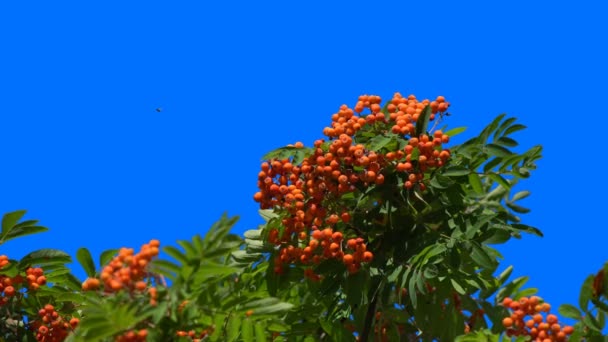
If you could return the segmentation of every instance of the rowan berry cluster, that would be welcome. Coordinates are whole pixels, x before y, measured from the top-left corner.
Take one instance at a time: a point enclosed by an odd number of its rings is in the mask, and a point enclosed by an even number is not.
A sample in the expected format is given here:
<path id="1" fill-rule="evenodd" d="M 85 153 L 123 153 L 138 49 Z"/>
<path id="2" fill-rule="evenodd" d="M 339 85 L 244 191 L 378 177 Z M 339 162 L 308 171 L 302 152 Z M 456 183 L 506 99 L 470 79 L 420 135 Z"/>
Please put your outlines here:
<path id="1" fill-rule="evenodd" d="M 39 318 L 30 323 L 30 328 L 36 331 L 36 341 L 53 342 L 57 342 L 64 341 L 68 335 L 79 323 L 79 319 L 74 317 L 68 320 L 64 319 L 55 309 L 53 305 L 48 304 L 38 311 Z"/>
<path id="2" fill-rule="evenodd" d="M 532 341 L 539 342 L 567 341 L 568 336 L 572 334 L 574 330 L 572 326 L 563 326 L 558 323 L 558 319 L 556 315 L 548 313 L 551 307 L 548 303 L 542 303 L 539 297 L 534 296 L 530 297 L 523 297 L 516 301 L 508 297 L 503 300 L 502 305 L 510 310 L 511 314 L 509 317 L 505 317 L 502 322 L 503 326 L 508 329 L 506 331 L 507 336 L 530 336 Z"/>
<path id="3" fill-rule="evenodd" d="M 33 268 L 31 267 L 26 270 L 25 276 L 18 274 L 12 277 L 0 273 L 0 306 L 7 304 L 11 298 L 15 296 L 18 292 L 20 287 L 26 282 L 28 286 L 23 286 L 31 291 L 35 291 L 41 286 L 46 284 L 46 279 L 41 268 Z M 0 270 L 11 262 L 6 255 L 0 255 Z"/>
<path id="4" fill-rule="evenodd" d="M 204 329 L 199 332 L 194 331 L 196 330 L 183 331 L 181 330 L 177 331 L 176 335 L 179 337 L 183 337 L 188 339 L 194 342 L 198 342 L 202 341 L 213 333 L 213 328 L 209 327 L 211 328 Z"/>
<path id="5" fill-rule="evenodd" d="M 84 281 L 82 285 L 83 290 L 97 290 L 103 284 L 103 288 L 106 293 L 111 293 L 123 290 L 144 292 L 148 287 L 148 283 L 144 280 L 148 274 L 147 267 L 152 259 L 158 255 L 160 244 L 158 240 L 151 240 L 148 244 L 144 244 L 141 248 L 139 253 L 135 254 L 133 248 L 121 248 L 117 256 L 110 261 L 102 270 L 100 275 L 100 279 L 94 278 L 89 278 Z M 154 302 L 156 301 L 156 291 L 148 290 Z"/>
<path id="6" fill-rule="evenodd" d="M 449 105 L 441 95 L 434 101 L 424 100 L 420 102 L 412 95 L 406 98 L 397 93 L 382 110 L 380 96 L 360 96 L 354 110 L 343 104 L 332 117 L 331 127 L 326 127 L 322 132 L 332 141 L 327 143 L 322 139 L 315 141 L 312 153 L 295 165 L 292 159 L 272 159 L 262 163 L 258 178 L 258 192 L 254 194 L 254 200 L 260 203 L 261 209 L 274 209 L 287 214 L 283 216 L 281 233 L 275 228 L 268 230 L 267 241 L 280 247 L 274 266 L 275 272 L 282 273 L 285 265 L 297 263 L 309 266 L 331 258 L 340 259 L 351 273 L 357 272 L 362 262 L 373 261 L 373 252 L 368 250 L 364 239 L 356 234 L 346 234 L 352 214 L 339 199 L 346 194 L 363 191 L 367 188 L 384 184 L 389 173 L 397 172 L 395 187 L 425 190 L 424 177 L 426 169 L 442 166 L 450 156 L 450 151 L 442 149 L 442 144 L 449 142 L 449 137 L 437 129 L 431 137 L 424 133 L 415 137 L 417 121 L 427 106 L 431 109 L 430 120 L 447 109 Z M 364 130 L 368 136 L 379 136 L 392 133 L 397 134 L 404 143 L 389 150 L 375 151 L 358 142 L 360 130 Z M 306 271 L 305 275 L 312 279 L 319 279 L 312 271 Z M 303 143 L 297 142 L 292 148 L 303 148 Z M 369 114 L 357 115 L 369 108 Z"/>
<path id="7" fill-rule="evenodd" d="M 149 332 L 145 329 L 142 329 L 138 330 L 132 330 L 125 333 L 121 335 L 116 337 L 115 342 L 143 342 L 147 341 L 148 333 Z"/>

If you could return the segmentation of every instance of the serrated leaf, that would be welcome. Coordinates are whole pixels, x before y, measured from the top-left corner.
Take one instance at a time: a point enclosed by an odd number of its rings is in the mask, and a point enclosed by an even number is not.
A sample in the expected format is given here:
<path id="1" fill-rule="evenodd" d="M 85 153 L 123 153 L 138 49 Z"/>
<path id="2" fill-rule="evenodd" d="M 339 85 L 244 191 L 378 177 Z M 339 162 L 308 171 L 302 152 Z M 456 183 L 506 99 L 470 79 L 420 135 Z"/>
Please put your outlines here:
<path id="1" fill-rule="evenodd" d="M 525 232 L 533 234 L 540 237 L 543 237 L 543 233 L 538 228 L 523 224 L 518 223 L 514 223 L 510 226 L 518 230 L 525 231 Z"/>
<path id="2" fill-rule="evenodd" d="M 452 167 L 447 167 L 443 169 L 442 175 L 447 177 L 454 176 L 462 176 L 467 175 L 471 173 L 471 170 L 468 169 L 463 167 L 457 166 L 450 166 Z"/>
<path id="3" fill-rule="evenodd" d="M 500 136 L 502 136 L 504 131 L 512 124 L 518 119 L 514 117 L 512 117 L 502 122 L 496 130 L 495 134 L 494 135 L 494 139 L 495 139 Z"/>
<path id="4" fill-rule="evenodd" d="M 466 293 L 465 289 L 453 278 L 450 278 L 450 281 L 454 290 L 458 293 L 462 295 L 465 295 Z"/>
<path id="5" fill-rule="evenodd" d="M 258 240 L 262 238 L 261 230 L 259 229 L 252 229 L 254 230 L 249 230 L 245 231 L 244 236 L 245 238 L 253 240 Z"/>
<path id="6" fill-rule="evenodd" d="M 530 212 L 530 209 L 514 204 L 515 203 L 505 202 L 506 206 L 515 212 L 524 214 Z"/>
<path id="7" fill-rule="evenodd" d="M 113 257 L 116 256 L 119 250 L 117 249 L 109 249 L 104 251 L 100 254 L 99 261 L 101 267 L 102 267 L 108 264 Z"/>
<path id="8" fill-rule="evenodd" d="M 95 277 L 96 271 L 95 265 L 93 260 L 91 254 L 87 248 L 82 247 L 77 250 L 76 257 L 77 261 L 78 261 L 84 270 L 87 276 L 91 278 Z"/>
<path id="9" fill-rule="evenodd" d="M 271 219 L 276 218 L 279 216 L 272 210 L 270 209 L 261 209 L 258 211 L 260 216 L 265 220 L 263 221 L 269 222 Z"/>
<path id="10" fill-rule="evenodd" d="M 488 144 L 484 146 L 484 149 L 489 155 L 502 158 L 509 156 L 513 153 L 512 152 L 506 148 L 502 146 L 495 144 Z"/>
<path id="11" fill-rule="evenodd" d="M 379 152 L 379 151 L 393 140 L 393 137 L 382 135 L 377 135 L 369 141 L 368 145 L 368 149 L 375 152 Z"/>
<path id="12" fill-rule="evenodd" d="M 485 191 L 483 191 L 483 186 L 481 180 L 481 179 L 477 173 L 470 173 L 469 176 L 469 183 L 471 186 L 474 192 L 481 194 Z"/>
<path id="13" fill-rule="evenodd" d="M 3 216 L 1 226 L 2 224 L 2 238 L 10 231 L 25 214 L 27 210 L 18 210 L 8 213 L 7 213 Z"/>
<path id="14" fill-rule="evenodd" d="M 240 334 L 241 330 L 241 318 L 237 315 L 231 315 L 229 318 L 227 326 L 227 340 L 231 342 L 236 341 L 238 338 Z"/>
<path id="15" fill-rule="evenodd" d="M 50 265 L 67 264 L 72 262 L 70 255 L 62 251 L 54 249 L 42 249 L 35 251 L 28 254 L 21 259 L 19 263 L 19 268 L 24 269 L 33 265 L 37 265 L 41 266 Z"/>
<path id="16" fill-rule="evenodd" d="M 494 173 L 491 173 L 487 176 L 491 179 L 499 184 L 504 188 L 506 189 L 510 189 L 511 187 L 511 185 L 505 178 L 498 174 Z"/>
<path id="17" fill-rule="evenodd" d="M 497 277 L 497 279 L 501 285 L 505 283 L 508 279 L 512 273 L 513 269 L 513 267 L 514 266 L 510 265 Z"/>
<path id="18" fill-rule="evenodd" d="M 265 326 L 260 322 L 256 322 L 255 326 L 254 327 L 256 342 L 265 342 L 267 341 L 266 334 Z"/>
<path id="19" fill-rule="evenodd" d="M 585 325 L 595 331 L 601 333 L 602 328 L 599 323 L 595 318 L 593 315 L 589 314 L 583 317 L 582 320 Z"/>
<path id="20" fill-rule="evenodd" d="M 579 306 L 584 312 L 588 312 L 588 308 L 591 298 L 593 298 L 593 288 L 592 286 L 594 281 L 594 277 L 595 276 L 591 275 L 586 278 L 586 279 L 582 286 L 581 285 L 581 290 L 579 296 Z"/>
<path id="21" fill-rule="evenodd" d="M 443 133 L 448 136 L 451 137 L 455 136 L 463 132 L 468 128 L 466 127 L 459 127 L 451 129 L 446 132 Z"/>
<path id="22" fill-rule="evenodd" d="M 496 143 L 497 144 L 501 146 L 511 147 L 515 147 L 519 145 L 518 142 L 511 138 L 507 137 L 500 137 L 495 141 Z"/>
<path id="23" fill-rule="evenodd" d="M 272 297 L 267 297 L 269 298 L 256 299 L 246 303 L 242 305 L 243 310 L 251 309 L 256 314 L 267 314 L 281 312 L 290 310 L 293 306 L 293 304 L 283 302 L 276 298 Z"/>
<path id="24" fill-rule="evenodd" d="M 159 273 L 160 273 L 171 278 L 175 278 L 175 275 L 179 274 L 182 269 L 181 267 L 171 262 L 164 260 L 154 260 L 152 263 L 153 269 Z"/>
<path id="25" fill-rule="evenodd" d="M 474 242 L 470 245 L 472 246 L 471 257 L 474 262 L 478 265 L 486 269 L 493 269 L 495 265 L 495 261 L 487 254 L 485 250 Z"/>
<path id="26" fill-rule="evenodd" d="M 499 124 L 505 116 L 506 114 L 504 113 L 499 115 L 489 124 L 489 125 L 485 127 L 476 139 L 479 143 L 483 143 L 482 144 L 486 142 L 491 132 L 495 131 Z"/>
<path id="27" fill-rule="evenodd" d="M 521 191 L 519 192 L 518 192 L 512 197 L 511 202 L 514 202 L 523 199 L 527 197 L 531 194 L 530 191 Z"/>
<path id="28" fill-rule="evenodd" d="M 254 340 L 253 324 L 251 318 L 247 318 L 242 321 L 241 334 L 241 335 L 243 342 L 253 342 Z"/>
<path id="29" fill-rule="evenodd" d="M 520 130 L 527 128 L 527 127 L 521 124 L 515 124 L 506 129 L 503 135 L 503 136 L 507 136 L 511 134 Z"/>
<path id="30" fill-rule="evenodd" d="M 175 247 L 171 246 L 167 246 L 163 248 L 163 250 L 166 254 L 170 256 L 184 265 L 187 265 L 189 262 L 189 260 L 185 254 L 181 251 Z"/>
<path id="31" fill-rule="evenodd" d="M 483 166 L 483 172 L 486 173 L 487 173 L 503 161 L 503 158 L 499 158 L 498 157 L 494 158 L 488 162 Z"/>
<path id="32" fill-rule="evenodd" d="M 582 314 L 579 309 L 572 305 L 568 304 L 562 304 L 558 309 L 559 314 L 565 317 L 570 318 L 577 320 L 581 319 Z"/>
<path id="33" fill-rule="evenodd" d="M 3 236 L 2 240 L 5 242 L 16 238 L 34 234 L 42 232 L 48 231 L 48 228 L 41 226 L 19 226 L 17 225 L 11 229 Z"/>

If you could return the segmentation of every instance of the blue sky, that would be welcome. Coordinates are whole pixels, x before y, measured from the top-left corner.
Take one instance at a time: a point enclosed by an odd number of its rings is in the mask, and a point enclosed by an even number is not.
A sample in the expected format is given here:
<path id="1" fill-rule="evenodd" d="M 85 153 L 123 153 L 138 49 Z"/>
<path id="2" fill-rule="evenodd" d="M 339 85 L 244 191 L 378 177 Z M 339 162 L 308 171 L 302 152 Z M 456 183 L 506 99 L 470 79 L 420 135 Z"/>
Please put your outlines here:
<path id="1" fill-rule="evenodd" d="M 602 176 L 607 71 L 605 5 L 598 1 L 558 2 L 386 2 L 237 2 L 163 2 L 0 2 L 1 53 L 0 58 L 0 146 L 2 158 L 0 213 L 27 208 L 27 218 L 38 218 L 51 232 L 0 245 L 0 253 L 17 259 L 34 248 L 59 248 L 73 255 L 80 246 L 88 246 L 96 256 L 104 249 L 126 246 L 138 247 L 153 237 L 167 245 L 203 232 L 224 212 L 242 217 L 235 230 L 240 233 L 260 224 L 253 196 L 261 156 L 267 151 L 299 140 L 310 146 L 342 103 L 353 105 L 360 94 L 376 94 L 388 99 L 396 91 L 428 99 L 443 94 L 452 104 L 449 126 L 468 126 L 469 137 L 502 112 L 515 116 L 529 128 L 516 136 L 523 146 L 544 145 L 544 156 L 532 178 L 520 186 L 533 192 L 523 203 L 532 209 L 524 221 L 545 231 L 545 239 L 526 236 L 503 247 L 504 265 L 515 265 L 514 276 L 530 275 L 529 286 L 541 288 L 540 295 L 554 305 L 577 302 L 579 288 L 586 276 L 597 271 L 606 259 L 606 183 Z"/>

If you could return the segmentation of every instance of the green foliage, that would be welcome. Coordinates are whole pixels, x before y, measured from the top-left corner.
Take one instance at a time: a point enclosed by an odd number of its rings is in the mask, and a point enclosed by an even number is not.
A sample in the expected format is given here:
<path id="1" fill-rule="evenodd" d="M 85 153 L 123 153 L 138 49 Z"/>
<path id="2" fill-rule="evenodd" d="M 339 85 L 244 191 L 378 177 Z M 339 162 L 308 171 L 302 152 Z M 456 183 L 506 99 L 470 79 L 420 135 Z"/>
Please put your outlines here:
<path id="1" fill-rule="evenodd" d="M 264 223 L 240 236 L 230 232 L 239 218 L 223 215 L 207 232 L 162 248 L 162 254 L 143 266 L 142 280 L 136 284 L 124 281 L 122 289 L 113 289 L 105 269 L 115 264 L 124 268 L 129 278 L 141 261 L 132 255 L 117 260 L 126 250 L 113 249 L 102 252 L 96 261 L 86 247 L 79 248 L 75 257 L 88 278 L 84 284 L 66 267 L 73 259 L 63 251 L 43 249 L 29 253 L 20 260 L 0 261 L 0 276 L 13 280 L 42 268 L 44 276 L 30 277 L 39 285 L 18 284 L 18 291 L 0 306 L 0 341 L 34 341 L 40 309 L 52 304 L 65 323 L 77 318 L 66 341 L 113 341 L 124 334 L 144 331 L 151 341 L 189 341 L 188 334 L 210 341 L 356 341 L 355 334 L 363 341 L 422 341 L 493 342 L 505 337 L 502 320 L 510 314 L 501 304 L 506 297 L 516 300 L 535 294 L 538 290 L 525 287 L 528 276 L 512 277 L 513 267 L 498 272 L 502 255 L 493 247 L 525 233 L 542 236 L 541 231 L 522 222 L 521 215 L 530 211 L 520 204 L 531 192 L 514 188 L 535 169 L 542 150 L 540 145 L 521 152 L 512 134 L 526 127 L 503 114 L 495 119 L 476 136 L 449 149 L 451 156 L 442 167 L 423 169 L 424 186 L 404 187 L 406 178 L 396 172 L 396 164 L 386 164 L 384 182 L 361 185 L 339 196 L 325 194 L 324 209 L 347 211 L 351 218 L 335 225 L 345 238 L 362 238 L 374 259 L 363 264 L 358 272 L 350 272 L 341 260 L 329 258 L 306 264 L 292 263 L 277 273 L 281 250 L 288 242 L 269 243 L 271 232 L 285 233 L 285 224 L 294 214 L 276 207 L 259 211 Z M 558 309 L 561 315 L 578 321 L 570 341 L 600 338 L 608 311 L 608 262 L 599 274 L 587 278 L 581 289 L 578 306 L 564 305 Z M 407 136 L 393 133 L 380 122 L 364 127 L 353 136 L 355 142 L 378 154 L 404 149 L 410 142 Z M 26 211 L 16 211 L 3 216 L 0 244 L 15 238 L 48 230 L 33 220 L 22 221 Z M 298 166 L 315 153 L 315 149 L 289 146 L 268 153 L 263 160 L 287 160 Z M 429 128 L 433 109 L 428 105 L 419 113 L 414 136 L 432 135 L 438 122 Z M 294 234 L 289 242 L 300 248 L 309 244 L 310 236 L 299 237 Z M 410 156 L 415 165 L 424 153 L 416 146 Z M 465 132 L 461 126 L 443 133 L 452 136 Z M 90 288 L 88 281 L 99 280 L 100 288 Z M 327 149 L 331 142 L 324 142 L 320 149 Z M 360 172 L 362 168 L 354 165 L 351 171 Z"/>

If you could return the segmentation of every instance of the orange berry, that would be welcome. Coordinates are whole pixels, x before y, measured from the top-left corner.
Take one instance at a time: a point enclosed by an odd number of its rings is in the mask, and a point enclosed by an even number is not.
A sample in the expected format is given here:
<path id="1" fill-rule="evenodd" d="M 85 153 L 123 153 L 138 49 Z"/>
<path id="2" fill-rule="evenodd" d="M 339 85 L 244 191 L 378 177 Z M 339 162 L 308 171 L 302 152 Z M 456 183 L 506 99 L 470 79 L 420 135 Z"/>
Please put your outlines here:
<path id="1" fill-rule="evenodd" d="M 371 262 L 373 259 L 373 254 L 371 252 L 367 251 L 366 250 L 363 254 L 363 261 L 366 262 Z"/>
<path id="2" fill-rule="evenodd" d="M 12 286 L 8 286 L 4 288 L 4 294 L 8 297 L 9 297 L 13 296 L 16 292 L 14 287 Z"/>
<path id="3" fill-rule="evenodd" d="M 512 326 L 513 326 L 513 319 L 509 318 L 511 317 L 507 317 L 503 319 L 502 323 L 504 327 L 508 328 Z"/>

